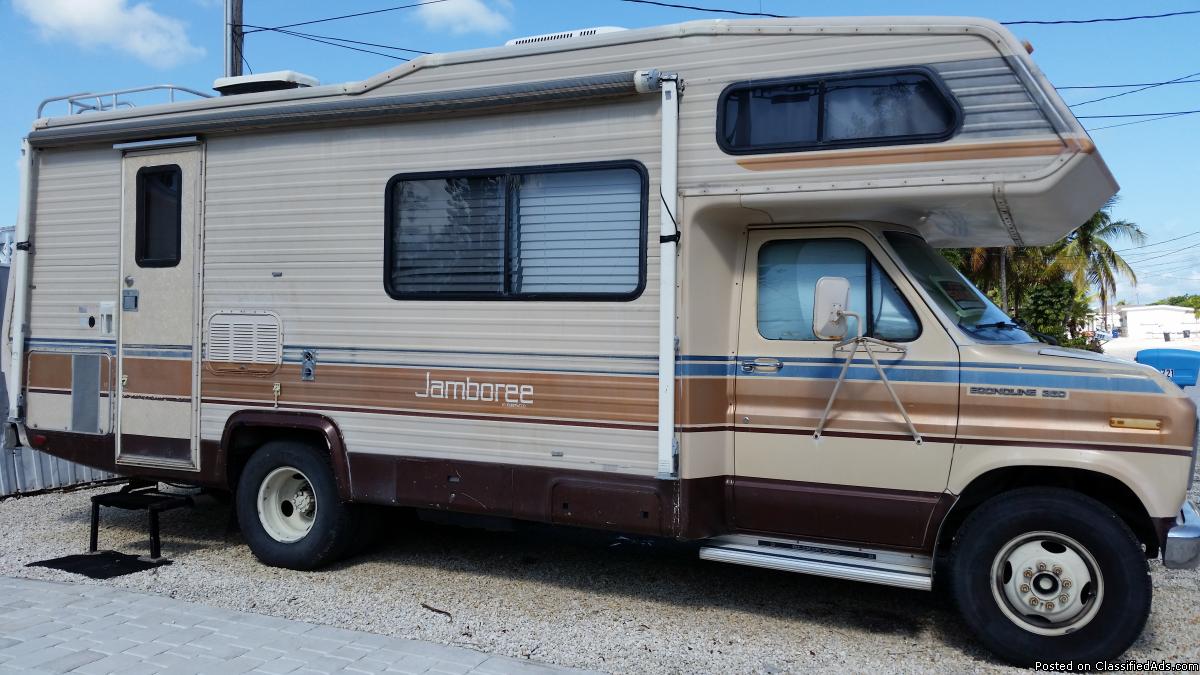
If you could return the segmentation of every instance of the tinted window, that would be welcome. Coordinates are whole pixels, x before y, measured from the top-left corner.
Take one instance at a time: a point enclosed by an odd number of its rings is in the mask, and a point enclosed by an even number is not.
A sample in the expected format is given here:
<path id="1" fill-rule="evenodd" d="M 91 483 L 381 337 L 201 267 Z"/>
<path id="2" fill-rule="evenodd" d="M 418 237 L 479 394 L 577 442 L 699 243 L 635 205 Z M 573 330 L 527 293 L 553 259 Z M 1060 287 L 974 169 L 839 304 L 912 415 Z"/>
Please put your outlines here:
<path id="1" fill-rule="evenodd" d="M 177 165 L 143 167 L 137 174 L 135 260 L 140 267 L 172 267 L 178 265 L 181 255 L 181 229 L 182 171 Z"/>
<path id="2" fill-rule="evenodd" d="M 523 170 L 481 175 L 407 179 L 399 176 L 390 183 L 385 283 L 389 294 L 397 298 L 631 298 L 640 293 L 645 275 L 646 180 L 642 172 L 630 165 L 613 168 L 588 168 L 547 171 Z"/>
<path id="3" fill-rule="evenodd" d="M 818 340 L 813 331 L 813 302 L 816 283 L 823 276 L 846 277 L 851 285 L 850 311 L 862 314 L 867 322 L 863 334 L 885 340 L 902 341 L 915 339 L 920 334 L 920 326 L 911 308 L 890 279 L 861 243 L 847 239 L 779 240 L 765 243 L 758 252 L 758 329 L 763 338 L 783 340 Z M 857 327 L 850 325 L 850 334 L 856 333 Z"/>
<path id="4" fill-rule="evenodd" d="M 460 177 L 399 182 L 393 186 L 393 226 L 390 234 L 393 254 L 389 277 L 392 289 L 403 294 L 446 293 L 478 294 L 499 293 L 503 290 L 505 240 L 504 182 L 501 176 L 485 177 Z"/>
<path id="5" fill-rule="evenodd" d="M 718 126 L 719 143 L 727 152 L 742 153 L 832 148 L 859 145 L 879 145 L 938 141 L 948 138 L 957 126 L 958 110 L 928 73 L 916 70 L 849 76 L 832 76 L 736 85 L 727 89 L 722 98 Z"/>

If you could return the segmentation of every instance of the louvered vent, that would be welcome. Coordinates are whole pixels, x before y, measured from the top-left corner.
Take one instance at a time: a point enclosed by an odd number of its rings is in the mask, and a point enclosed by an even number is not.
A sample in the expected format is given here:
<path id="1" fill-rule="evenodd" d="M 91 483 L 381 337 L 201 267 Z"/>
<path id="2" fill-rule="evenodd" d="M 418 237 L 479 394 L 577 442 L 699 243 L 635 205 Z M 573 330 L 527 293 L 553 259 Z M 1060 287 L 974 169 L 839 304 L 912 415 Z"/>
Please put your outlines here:
<path id="1" fill-rule="evenodd" d="M 273 372 L 279 367 L 282 357 L 282 338 L 279 318 L 273 314 L 262 312 L 226 312 L 213 314 L 208 321 L 207 352 L 207 362 L 212 370 L 268 373 Z"/>

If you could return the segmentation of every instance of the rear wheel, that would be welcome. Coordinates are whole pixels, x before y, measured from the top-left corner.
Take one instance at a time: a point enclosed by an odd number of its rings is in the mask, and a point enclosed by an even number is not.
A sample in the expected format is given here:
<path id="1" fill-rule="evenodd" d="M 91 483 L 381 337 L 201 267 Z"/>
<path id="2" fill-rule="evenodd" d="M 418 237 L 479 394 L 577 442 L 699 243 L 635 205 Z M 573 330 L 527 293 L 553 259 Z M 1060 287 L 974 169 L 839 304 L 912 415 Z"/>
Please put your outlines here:
<path id="1" fill-rule="evenodd" d="M 982 643 L 998 655 L 1015 664 L 1028 667 L 1037 662 L 1090 662 L 1116 659 L 1139 637 L 1151 610 L 1151 582 L 1143 549 L 1127 525 L 1111 510 L 1089 497 L 1065 489 L 1029 488 L 992 498 L 972 513 L 956 536 L 950 566 L 951 588 L 964 619 Z"/>
<path id="2" fill-rule="evenodd" d="M 356 532 L 356 512 L 354 506 L 340 501 L 327 457 L 307 445 L 278 441 L 265 444 L 251 456 L 240 477 L 236 497 L 239 526 L 252 551 L 259 560 L 268 565 L 300 570 L 314 569 L 335 561 L 347 552 Z"/>

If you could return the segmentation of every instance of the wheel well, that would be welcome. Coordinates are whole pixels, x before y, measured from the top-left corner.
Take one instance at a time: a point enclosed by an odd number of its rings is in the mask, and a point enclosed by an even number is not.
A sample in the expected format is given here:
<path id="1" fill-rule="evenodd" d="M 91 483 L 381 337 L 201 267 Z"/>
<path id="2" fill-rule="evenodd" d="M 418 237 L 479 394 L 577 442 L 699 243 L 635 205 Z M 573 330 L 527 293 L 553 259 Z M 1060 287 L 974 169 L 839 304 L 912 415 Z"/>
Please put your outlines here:
<path id="1" fill-rule="evenodd" d="M 1070 489 L 1095 499 L 1114 511 L 1129 527 L 1145 548 L 1147 557 L 1156 557 L 1159 551 L 1159 538 L 1153 522 L 1139 498 L 1127 485 L 1112 476 L 1087 470 L 1061 467 L 1024 466 L 997 469 L 977 477 L 963 491 L 941 525 L 936 548 L 937 557 L 944 559 L 958 530 L 971 512 L 990 498 L 1013 489 L 1029 487 L 1054 487 Z"/>
<path id="2" fill-rule="evenodd" d="M 229 435 L 226 460 L 226 482 L 230 491 L 235 491 L 242 472 L 248 460 L 258 448 L 269 441 L 287 441 L 305 444 L 328 453 L 329 449 L 327 438 L 317 429 L 291 428 L 270 426 L 238 425 Z"/>

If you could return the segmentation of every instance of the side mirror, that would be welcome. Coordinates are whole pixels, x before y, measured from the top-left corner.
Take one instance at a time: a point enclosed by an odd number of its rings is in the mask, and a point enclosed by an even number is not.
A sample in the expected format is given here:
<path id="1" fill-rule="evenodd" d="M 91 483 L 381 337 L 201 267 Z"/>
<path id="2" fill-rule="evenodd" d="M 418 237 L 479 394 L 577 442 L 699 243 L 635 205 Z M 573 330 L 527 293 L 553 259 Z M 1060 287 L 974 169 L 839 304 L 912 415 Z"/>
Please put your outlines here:
<path id="1" fill-rule="evenodd" d="M 845 312 L 849 310 L 850 283 L 845 277 L 821 277 L 816 283 L 814 292 L 813 331 L 818 338 L 827 340 L 840 339 L 846 336 L 848 328 Z"/>

